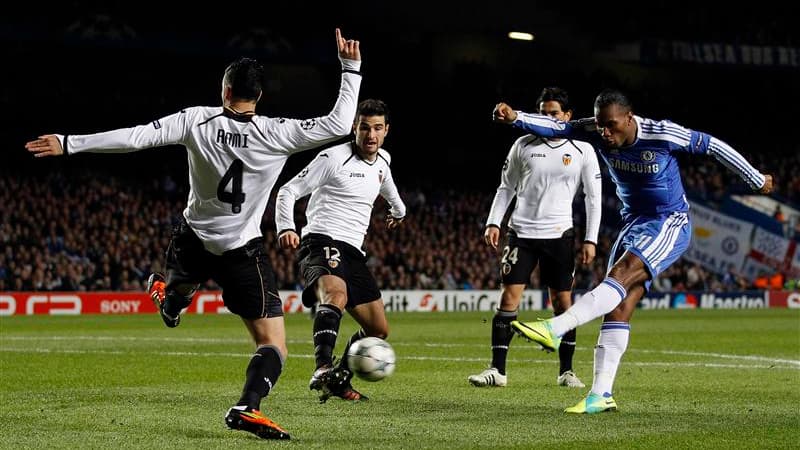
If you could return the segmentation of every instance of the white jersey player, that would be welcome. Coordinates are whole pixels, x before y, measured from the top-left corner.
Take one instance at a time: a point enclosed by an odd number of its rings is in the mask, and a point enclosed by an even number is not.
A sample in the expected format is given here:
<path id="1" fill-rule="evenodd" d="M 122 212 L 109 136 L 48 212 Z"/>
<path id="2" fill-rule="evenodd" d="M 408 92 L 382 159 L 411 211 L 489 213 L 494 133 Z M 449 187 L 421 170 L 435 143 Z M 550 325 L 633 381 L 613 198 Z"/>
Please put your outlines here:
<path id="1" fill-rule="evenodd" d="M 302 230 L 303 237 L 316 233 L 328 235 L 335 240 L 343 241 L 356 249 L 361 249 L 370 221 L 374 202 L 379 193 L 390 204 L 390 217 L 402 218 L 405 214 L 405 206 L 400 198 L 392 177 L 390 166 L 391 157 L 386 150 L 380 148 L 374 161 L 370 162 L 360 157 L 353 142 L 336 146 L 321 152 L 303 171 L 279 190 L 276 211 L 276 223 L 280 233 L 295 229 L 293 211 L 296 200 L 312 193 L 306 210 L 307 224 Z"/>
<path id="2" fill-rule="evenodd" d="M 475 386 L 503 386 L 507 383 L 506 362 L 509 345 L 513 336 L 510 323 L 517 318 L 517 312 L 523 291 L 534 269 L 539 265 L 542 283 L 548 286 L 548 291 L 556 316 L 572 305 L 571 293 L 573 282 L 575 259 L 572 202 L 581 184 L 585 193 L 586 219 L 584 239 L 579 258 L 581 263 L 590 264 L 594 257 L 601 217 L 601 177 L 598 160 L 592 146 L 586 142 L 564 139 L 546 139 L 526 134 L 513 144 L 504 165 L 501 178 L 486 224 L 485 239 L 487 244 L 497 248 L 501 223 L 512 200 L 516 197 L 516 204 L 508 224 L 509 232 L 508 243 L 503 250 L 500 263 L 503 287 L 500 304 L 493 319 L 492 334 L 492 362 L 489 369 L 467 379 Z M 567 121 L 571 116 L 567 93 L 560 88 L 544 88 L 537 102 L 540 113 Z M 584 386 L 572 370 L 572 362 L 575 346 L 574 329 L 571 335 L 565 336 L 559 349 L 560 367 L 557 384 L 576 388 Z"/>
<path id="3" fill-rule="evenodd" d="M 280 243 L 283 248 L 295 248 L 300 244 L 298 259 L 306 284 L 302 302 L 309 307 L 320 301 L 313 327 L 313 340 L 315 348 L 316 369 L 310 381 L 310 388 L 321 391 L 321 402 L 332 396 L 353 401 L 367 398 L 351 387 L 352 374 L 347 364 L 347 350 L 352 343 L 366 336 L 387 337 L 388 329 L 383 302 L 376 282 L 366 265 L 366 257 L 361 247 L 370 222 L 373 204 L 379 193 L 390 204 L 388 226 L 391 230 L 403 220 L 406 210 L 392 178 L 389 153 L 381 148 L 389 128 L 387 107 L 382 101 L 369 99 L 360 103 L 354 125 L 355 141 L 320 152 L 314 160 L 292 180 L 281 188 L 277 196 L 276 219 Z M 339 364 L 333 368 L 333 354 L 342 314 L 345 308 L 362 328 L 348 340 Z M 294 230 L 293 210 L 296 200 L 311 193 L 306 213 L 309 224 L 302 229 L 302 241 Z"/>
<path id="4" fill-rule="evenodd" d="M 230 311 L 242 317 L 258 348 L 247 369 L 245 386 L 240 400 L 225 416 L 227 427 L 248 431 L 266 439 L 289 439 L 288 433 L 260 412 L 260 404 L 277 382 L 287 353 L 281 300 L 278 295 L 273 271 L 265 254 L 260 225 L 270 192 L 289 155 L 316 147 L 347 135 L 355 113 L 361 79 L 359 42 L 344 39 L 336 28 L 336 40 L 343 71 L 339 95 L 331 112 L 326 116 L 302 120 L 263 117 L 255 114 L 255 107 L 262 94 L 263 67 L 256 60 L 241 58 L 228 66 L 222 79 L 222 107 L 193 107 L 140 126 L 87 135 L 45 135 L 25 145 L 36 157 L 86 152 L 119 153 L 172 144 L 184 145 L 188 155 L 190 191 L 182 222 L 175 228 L 167 253 L 167 275 L 153 274 L 148 281 L 148 290 L 166 325 L 173 328 L 179 324 L 181 310 L 190 304 L 193 291 L 211 277 L 222 289 L 223 302 Z"/>

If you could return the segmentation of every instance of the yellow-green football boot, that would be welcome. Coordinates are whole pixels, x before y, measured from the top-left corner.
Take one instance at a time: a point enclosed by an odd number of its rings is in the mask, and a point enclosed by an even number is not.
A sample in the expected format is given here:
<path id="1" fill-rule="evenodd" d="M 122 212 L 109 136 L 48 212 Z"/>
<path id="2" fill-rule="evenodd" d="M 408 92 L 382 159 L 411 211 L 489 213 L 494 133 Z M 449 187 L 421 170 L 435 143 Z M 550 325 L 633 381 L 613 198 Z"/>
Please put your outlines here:
<path id="1" fill-rule="evenodd" d="M 575 405 L 564 410 L 565 413 L 580 414 L 592 414 L 606 412 L 617 411 L 617 405 L 611 394 L 607 393 L 603 395 L 594 394 L 590 392 L 587 397 Z"/>
<path id="2" fill-rule="evenodd" d="M 513 331 L 529 340 L 537 343 L 541 345 L 545 351 L 550 352 L 556 351 L 559 347 L 561 342 L 561 338 L 552 333 L 551 323 L 550 319 L 533 322 L 528 322 L 512 321 L 510 325 Z"/>

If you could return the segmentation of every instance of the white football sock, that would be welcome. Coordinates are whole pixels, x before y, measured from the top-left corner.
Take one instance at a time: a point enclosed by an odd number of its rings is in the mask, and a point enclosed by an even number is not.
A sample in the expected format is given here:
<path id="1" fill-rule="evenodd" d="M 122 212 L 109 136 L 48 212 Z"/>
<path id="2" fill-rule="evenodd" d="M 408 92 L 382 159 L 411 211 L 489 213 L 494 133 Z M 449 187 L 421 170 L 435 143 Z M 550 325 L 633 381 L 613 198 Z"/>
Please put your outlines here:
<path id="1" fill-rule="evenodd" d="M 613 322 L 607 321 L 602 324 L 594 354 L 594 376 L 591 393 L 601 395 L 607 393 L 611 396 L 614 381 L 621 359 L 627 348 L 630 332 L 630 325 L 626 322 Z"/>
<path id="2" fill-rule="evenodd" d="M 567 332 L 596 318 L 604 315 L 612 311 L 626 297 L 626 290 L 617 280 L 608 277 L 591 291 L 577 299 L 573 305 L 562 314 L 551 319 L 551 324 L 553 333 L 558 336 L 562 336 Z"/>

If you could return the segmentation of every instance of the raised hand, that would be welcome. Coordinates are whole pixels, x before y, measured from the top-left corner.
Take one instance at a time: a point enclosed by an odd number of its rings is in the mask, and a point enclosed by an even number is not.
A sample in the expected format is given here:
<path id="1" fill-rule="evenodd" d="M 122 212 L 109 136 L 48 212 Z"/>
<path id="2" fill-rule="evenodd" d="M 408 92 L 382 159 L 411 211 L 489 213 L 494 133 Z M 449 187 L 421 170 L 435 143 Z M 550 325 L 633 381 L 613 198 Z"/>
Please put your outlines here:
<path id="1" fill-rule="evenodd" d="M 361 60 L 361 57 L 359 45 L 359 41 L 350 39 L 346 41 L 338 27 L 335 31 L 339 56 L 342 59 Z"/>
<path id="2" fill-rule="evenodd" d="M 35 157 L 56 156 L 61 155 L 64 153 L 61 143 L 56 135 L 50 134 L 39 136 L 37 140 L 30 141 L 25 144 L 25 148 L 30 152 L 34 154 Z"/>
<path id="3" fill-rule="evenodd" d="M 766 176 L 765 174 L 765 182 L 763 186 L 758 190 L 758 192 L 763 194 L 767 194 L 771 193 L 774 189 L 774 181 L 772 175 L 767 174 Z"/>
<path id="4" fill-rule="evenodd" d="M 510 124 L 514 122 L 517 118 L 517 114 L 510 105 L 501 102 L 497 104 L 493 111 L 493 119 L 495 122 L 506 123 Z"/>

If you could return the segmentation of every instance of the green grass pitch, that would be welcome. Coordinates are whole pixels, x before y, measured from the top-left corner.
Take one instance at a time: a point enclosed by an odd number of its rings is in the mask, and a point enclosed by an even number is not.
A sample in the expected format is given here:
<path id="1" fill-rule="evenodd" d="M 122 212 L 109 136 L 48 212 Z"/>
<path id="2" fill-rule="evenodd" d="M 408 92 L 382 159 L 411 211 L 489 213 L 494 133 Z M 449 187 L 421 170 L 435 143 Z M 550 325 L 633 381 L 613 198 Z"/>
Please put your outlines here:
<path id="1" fill-rule="evenodd" d="M 282 377 L 261 409 L 292 434 L 292 441 L 265 442 L 248 433 L 228 430 L 223 423 L 224 412 L 238 400 L 252 346 L 241 320 L 232 315 L 186 315 L 178 329 L 166 329 L 156 315 L 104 316 L 20 316 L 0 318 L 0 448 L 238 448 L 358 449 L 529 448 L 798 448 L 800 444 L 800 310 L 681 310 L 637 311 L 632 322 L 631 340 L 617 378 L 614 394 L 621 411 L 592 416 L 574 416 L 561 413 L 588 392 L 555 386 L 559 359 L 518 338 L 511 343 L 508 367 L 509 385 L 504 388 L 473 388 L 465 378 L 483 369 L 489 360 L 490 312 L 389 314 L 391 337 L 398 359 L 396 374 L 382 382 L 354 382 L 371 400 L 354 404 L 335 399 L 321 405 L 307 386 L 313 367 L 310 319 L 305 315 L 287 315 L 288 357 Z M 587 384 L 591 381 L 593 347 L 597 337 L 599 320 L 579 328 L 574 369 Z M 356 327 L 351 318 L 343 320 L 337 352 Z M 522 321 L 535 319 L 534 312 L 521 316 Z"/>

